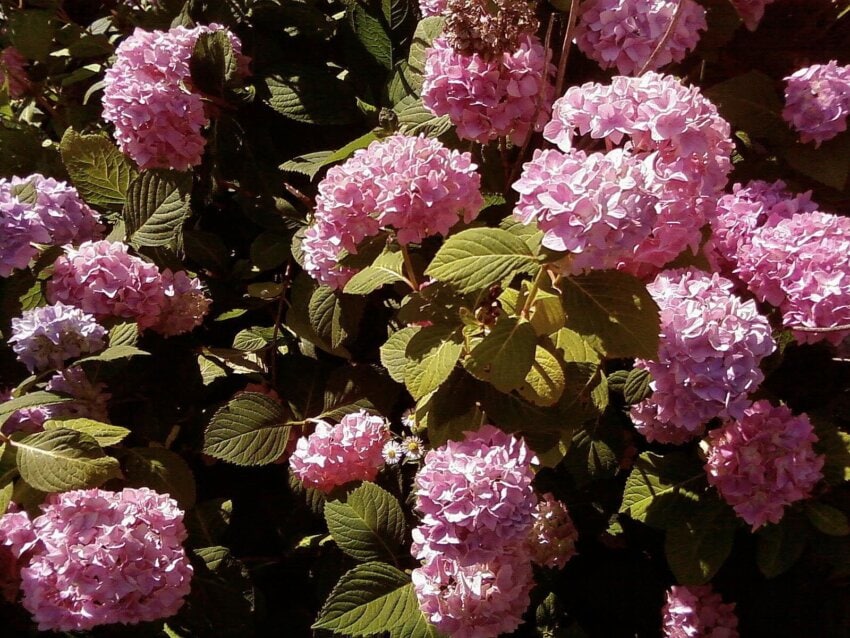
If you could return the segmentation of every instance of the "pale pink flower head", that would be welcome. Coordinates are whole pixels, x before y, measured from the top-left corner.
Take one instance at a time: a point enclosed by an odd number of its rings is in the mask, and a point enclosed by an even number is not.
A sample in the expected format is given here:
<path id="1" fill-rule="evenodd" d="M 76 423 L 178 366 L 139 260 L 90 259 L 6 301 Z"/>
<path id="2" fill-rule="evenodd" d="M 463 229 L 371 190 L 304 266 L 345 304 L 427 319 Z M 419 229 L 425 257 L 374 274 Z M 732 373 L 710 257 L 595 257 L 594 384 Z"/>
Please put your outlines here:
<path id="1" fill-rule="evenodd" d="M 714 591 L 710 584 L 699 586 L 672 586 L 666 595 L 666 603 L 662 609 L 664 638 L 738 638 L 738 619 L 734 612 L 735 604 L 724 603 L 720 595 Z"/>
<path id="2" fill-rule="evenodd" d="M 752 404 L 739 419 L 728 421 L 724 426 L 709 433 L 709 451 L 705 468 L 709 482 L 733 508 L 737 514 L 755 530 L 768 523 L 779 523 L 788 505 L 809 497 L 814 487 L 821 479 L 824 457 L 815 453 L 813 446 L 817 439 L 807 414 L 793 415 L 786 406 L 774 406 L 763 400 Z"/>
<path id="3" fill-rule="evenodd" d="M 621 75 L 631 75 L 642 70 L 666 34 L 678 10 L 679 16 L 671 34 L 648 70 L 654 71 L 672 62 L 681 62 L 689 52 L 695 48 L 700 38 L 700 31 L 705 31 L 707 27 L 704 8 L 693 0 L 681 0 L 683 6 L 679 9 L 679 0 L 590 0 L 581 4 L 575 33 L 577 46 L 585 55 L 594 60 L 604 69 L 615 67 Z"/>
<path id="4" fill-rule="evenodd" d="M 759 312 L 753 300 L 744 301 L 732 292 L 733 282 L 716 274 L 709 274 L 693 268 L 663 271 L 647 288 L 659 307 L 661 328 L 658 358 L 654 361 L 637 360 L 636 367 L 651 371 L 653 395 L 631 408 L 631 415 L 637 429 L 650 441 L 681 444 L 703 433 L 706 421 L 716 417 L 740 417 L 750 404 L 748 395 L 759 387 L 764 378 L 759 366 L 761 360 L 776 350 L 769 323 Z"/>
<path id="5" fill-rule="evenodd" d="M 839 331 L 809 332 L 793 328 L 826 328 L 850 324 L 850 218 L 815 211 L 799 213 L 753 232 L 749 240 L 739 246 L 736 273 L 757 298 L 779 308 L 782 314 L 783 324 L 794 332 L 795 339 L 801 343 L 812 343 L 823 340 L 837 346 L 850 332 L 845 330 Z"/>
<path id="6" fill-rule="evenodd" d="M 850 114 L 850 66 L 839 66 L 834 60 L 826 64 L 816 64 L 799 70 L 786 78 L 785 105 L 782 114 L 791 127 L 800 133 L 800 139 L 803 143 L 815 142 L 815 147 L 847 130 L 847 119 Z"/>
<path id="7" fill-rule="evenodd" d="M 53 275 L 47 286 L 47 297 L 53 303 L 60 302 L 76 306 L 100 319 L 115 317 L 135 319 L 143 330 L 157 324 L 165 299 L 160 272 L 156 266 L 128 253 L 128 247 L 122 243 L 103 240 L 95 242 L 85 242 L 76 249 L 66 246 L 65 255 L 56 259 Z"/>
<path id="8" fill-rule="evenodd" d="M 771 4 L 776 0 L 730 0 L 732 4 L 747 28 L 751 31 L 755 31 L 763 16 L 767 5 Z"/>
<path id="9" fill-rule="evenodd" d="M 164 298 L 164 302 L 158 322 L 152 329 L 165 336 L 172 336 L 189 332 L 202 323 L 211 303 L 210 299 L 206 297 L 199 279 L 190 277 L 183 271 L 172 272 L 169 268 L 162 272 L 162 282 Z"/>
<path id="10" fill-rule="evenodd" d="M 26 58 L 15 47 L 10 46 L 0 49 L 0 90 L 7 86 L 9 96 L 13 99 L 19 99 L 26 96 L 32 86 L 26 70 L 28 63 Z"/>
<path id="11" fill-rule="evenodd" d="M 94 489 L 51 494 L 41 506 L 43 513 L 31 522 L 37 542 L 27 566 L 21 570 L 23 605 L 32 615 L 40 631 L 84 631 L 98 626 L 118 623 L 133 624 L 170 617 L 180 609 L 189 591 L 193 570 L 182 544 L 187 538 L 183 515 L 175 500 L 146 488 L 127 488 L 119 492 Z"/>
<path id="12" fill-rule="evenodd" d="M 419 0 L 419 6 L 422 17 L 430 17 L 442 15 L 446 9 L 447 0 Z"/>
<path id="13" fill-rule="evenodd" d="M 421 523 L 413 532 L 412 554 L 417 558 L 427 560 L 436 555 L 468 562 L 485 562 L 503 548 L 525 543 L 534 521 L 533 516 L 536 500 L 531 483 L 533 479 L 531 464 L 537 460 L 524 441 L 506 433 L 491 425 L 486 425 L 477 431 L 467 432 L 463 441 L 450 441 L 438 448 L 428 452 L 415 480 L 416 507 L 422 515 Z"/>
<path id="14" fill-rule="evenodd" d="M 34 206 L 20 201 L 18 197 L 12 194 L 10 186 L 6 183 L 0 183 L 0 277 L 8 277 L 13 271 L 27 268 L 31 260 L 38 256 L 38 248 L 32 244 L 51 244 L 51 237 Z"/>
<path id="15" fill-rule="evenodd" d="M 532 132 L 541 130 L 548 119 L 554 94 L 552 80 L 556 69 L 549 61 L 550 55 L 535 35 L 522 36 L 517 49 L 486 58 L 476 53 L 467 54 L 456 52 L 443 36 L 436 38 L 427 52 L 422 97 L 424 106 L 437 116 L 448 115 L 460 138 L 485 143 L 500 137 L 508 137 L 516 144 L 522 144 Z"/>
<path id="16" fill-rule="evenodd" d="M 578 538 L 578 532 L 565 505 L 550 493 L 546 493 L 539 501 L 533 514 L 534 520 L 529 539 L 529 545 L 532 561 L 539 565 L 552 568 L 562 568 L 576 553 L 575 545 Z"/>
<path id="17" fill-rule="evenodd" d="M 7 512 L 0 514 L 0 597 L 11 603 L 16 603 L 21 583 L 20 571 L 26 564 L 30 552 L 37 543 L 37 539 L 32 529 L 32 525 L 28 515 L 24 512 L 19 511 L 15 504 L 11 503 Z"/>
<path id="18" fill-rule="evenodd" d="M 459 562 L 453 559 L 437 555 L 423 566 L 413 570 L 412 581 L 421 610 L 428 619 L 442 634 L 456 638 L 492 638 L 513 632 L 523 621 L 522 617 L 530 602 L 530 592 L 534 584 L 532 565 L 526 552 L 521 551 L 501 552 L 486 561 L 478 563 Z"/>
<path id="19" fill-rule="evenodd" d="M 339 486 L 356 480 L 366 481 L 373 480 L 384 463 L 382 452 L 384 444 L 390 437 L 387 421 L 384 418 L 361 411 L 344 416 L 338 424 L 332 425 L 324 421 L 318 421 L 314 432 L 310 435 L 299 439 L 295 450 L 290 457 L 290 468 L 306 487 L 328 492 Z"/>

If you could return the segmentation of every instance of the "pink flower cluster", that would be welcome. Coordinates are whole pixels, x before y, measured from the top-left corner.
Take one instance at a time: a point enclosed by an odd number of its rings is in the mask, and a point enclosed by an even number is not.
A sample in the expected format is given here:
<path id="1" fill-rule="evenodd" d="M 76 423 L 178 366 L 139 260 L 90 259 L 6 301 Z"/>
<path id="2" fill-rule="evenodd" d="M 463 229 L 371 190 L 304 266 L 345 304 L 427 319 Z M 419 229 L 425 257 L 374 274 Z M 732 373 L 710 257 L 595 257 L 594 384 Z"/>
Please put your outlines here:
<path id="1" fill-rule="evenodd" d="M 353 481 L 374 479 L 384 462 L 382 451 L 384 444 L 390 437 L 388 422 L 380 416 L 370 415 L 364 410 L 344 416 L 336 426 L 323 421 L 318 421 L 314 432 L 307 437 L 300 437 L 290 459 L 290 468 L 306 487 L 328 492 L 337 487 Z"/>
<path id="2" fill-rule="evenodd" d="M 651 234 L 634 249 L 634 259 L 621 265 L 621 269 L 643 276 L 649 275 L 675 258 L 688 247 L 695 252 L 701 241 L 701 231 L 725 186 L 731 166 L 732 143 L 729 124 L 719 116 L 716 107 L 703 96 L 697 87 L 686 87 L 673 77 L 650 72 L 636 78 L 615 76 L 609 85 L 590 83 L 572 87 L 553 105 L 553 117 L 544 130 L 544 136 L 565 152 L 572 151 L 576 135 L 605 141 L 606 148 L 621 144 L 636 157 L 644 156 L 654 170 L 650 181 L 652 194 L 658 198 L 657 214 Z"/>
<path id="3" fill-rule="evenodd" d="M 115 137 L 121 150 L 134 160 L 141 169 L 160 168 L 186 170 L 201 163 L 205 143 L 202 130 L 207 123 L 202 96 L 191 90 L 191 75 L 189 65 L 194 46 L 201 34 L 225 30 L 237 57 L 240 71 L 244 75 L 247 71 L 248 59 L 241 54 L 241 41 L 220 25 L 213 24 L 190 29 L 180 26 L 164 31 L 146 31 L 139 28 L 116 48 L 116 62 L 106 71 L 103 104 L 103 118 L 116 126 Z"/>
<path id="4" fill-rule="evenodd" d="M 427 17 L 440 16 L 446 9 L 447 0 L 419 0 L 419 5 L 420 11 L 423 17 Z"/>
<path id="5" fill-rule="evenodd" d="M 475 53 L 467 54 L 456 52 L 443 36 L 436 38 L 427 52 L 422 97 L 424 105 L 437 116 L 448 115 L 460 138 L 485 143 L 500 137 L 508 137 L 516 144 L 522 144 L 534 130 L 539 131 L 548 119 L 554 94 L 552 83 L 555 68 L 549 61 L 549 55 L 535 35 L 524 35 L 516 50 L 487 58 Z"/>
<path id="6" fill-rule="evenodd" d="M 0 543 L 26 563 L 20 570 L 23 605 L 32 615 L 41 631 L 82 631 L 113 623 L 134 624 L 170 617 L 178 611 L 189 591 L 193 570 L 182 544 L 187 538 L 182 512 L 173 499 L 146 488 L 127 489 L 117 493 L 98 489 L 51 494 L 41 506 L 43 513 L 30 522 L 25 514 L 11 513 L 0 518 Z"/>
<path id="7" fill-rule="evenodd" d="M 750 404 L 748 394 L 756 390 L 764 378 L 758 364 L 775 350 L 775 345 L 767 319 L 759 313 L 754 300 L 744 301 L 732 293 L 733 283 L 717 274 L 711 275 L 695 269 L 661 272 L 647 288 L 660 309 L 661 334 L 657 361 L 638 360 L 635 366 L 651 371 L 653 395 L 630 409 L 637 429 L 650 441 L 681 444 L 703 433 L 706 421 L 716 417 L 740 417 Z"/>
<path id="8" fill-rule="evenodd" d="M 802 143 L 815 142 L 815 147 L 847 130 L 847 120 L 850 113 L 850 65 L 840 67 L 834 60 L 826 64 L 818 64 L 801 69 L 786 78 L 785 107 L 782 114 L 784 119 L 799 133 Z"/>
<path id="9" fill-rule="evenodd" d="M 47 296 L 51 302 L 61 302 L 74 305 L 98 318 L 117 317 L 136 320 L 140 329 L 151 328 L 167 336 L 188 331 L 200 324 L 208 309 L 209 301 L 205 298 L 198 280 L 189 278 L 182 270 L 174 274 L 168 270 L 161 272 L 156 266 L 128 253 L 128 248 L 124 243 L 104 241 L 86 242 L 77 248 L 66 248 L 65 254 L 55 262 L 53 275 L 47 286 Z"/>
<path id="10" fill-rule="evenodd" d="M 24 311 L 20 318 L 13 318 L 11 324 L 12 335 L 8 340 L 17 356 L 31 372 L 52 367 L 61 368 L 66 360 L 77 357 L 85 353 L 95 353 L 104 347 L 105 329 L 97 323 L 93 316 L 74 307 L 59 303 Z"/>
<path id="11" fill-rule="evenodd" d="M 529 603 L 529 592 L 533 584 L 528 541 L 534 521 L 535 496 L 533 491 L 531 463 L 537 461 L 525 442 L 487 424 L 476 432 L 467 432 L 462 442 L 451 441 L 428 453 L 415 481 L 417 508 L 424 518 L 413 532 L 412 554 L 425 562 L 413 572 L 413 583 L 422 610 L 440 632 L 463 638 L 489 638 L 512 631 L 522 622 L 521 617 Z"/>
<path id="12" fill-rule="evenodd" d="M 662 609 L 664 638 L 738 638 L 738 619 L 734 612 L 735 604 L 724 603 L 720 595 L 714 591 L 710 584 L 699 586 L 674 586 L 667 592 L 666 603 Z"/>
<path id="13" fill-rule="evenodd" d="M 758 401 L 745 411 L 741 418 L 727 422 L 723 427 L 709 433 L 709 452 L 705 468 L 710 482 L 741 518 L 755 530 L 767 523 L 776 523 L 780 521 L 787 505 L 808 497 L 816 484 L 822 478 L 823 456 L 814 453 L 813 445 L 817 440 L 811 422 L 805 414 L 796 416 L 785 406 L 773 406 L 767 401 Z"/>
<path id="14" fill-rule="evenodd" d="M 11 503 L 6 513 L 0 516 L 0 594 L 7 602 L 12 603 L 16 602 L 20 588 L 21 582 L 20 570 L 25 566 L 30 552 L 37 543 L 37 539 L 32 529 L 29 517 L 26 513 L 19 511 L 16 503 Z"/>
<path id="15" fill-rule="evenodd" d="M 317 280 L 334 288 L 342 287 L 354 272 L 338 264 L 341 251 L 356 253 L 358 244 L 364 239 L 378 234 L 382 228 L 394 228 L 400 245 L 419 242 L 425 237 L 436 234 L 445 235 L 461 219 L 468 222 L 475 218 L 484 203 L 479 191 L 480 179 L 470 154 L 448 149 L 435 139 L 394 135 L 355 152 L 345 163 L 331 168 L 318 186 L 314 224 L 308 230 L 303 242 L 305 269 Z"/>
<path id="16" fill-rule="evenodd" d="M 799 213 L 758 229 L 739 247 L 736 273 L 757 298 L 780 308 L 785 327 L 824 328 L 850 324 L 850 218 L 815 211 Z M 793 330 L 797 342 L 810 343 L 825 340 L 835 345 L 842 341 L 850 331 L 809 332 L 802 330 Z"/>
<path id="17" fill-rule="evenodd" d="M 731 3 L 743 21 L 746 27 L 751 31 L 755 31 L 764 15 L 765 7 L 776 0 L 731 0 Z"/>
<path id="18" fill-rule="evenodd" d="M 26 68 L 28 64 L 27 59 L 14 47 L 8 46 L 0 50 L 0 91 L 5 87 L 8 89 L 8 95 L 13 99 L 18 99 L 24 97 L 31 88 L 31 82 L 27 74 Z"/>
<path id="19" fill-rule="evenodd" d="M 39 174 L 34 174 L 24 178 L 0 179 L 0 277 L 9 276 L 13 270 L 26 268 L 30 261 L 38 255 L 38 248 L 32 244 L 60 245 L 85 241 L 100 238 L 103 229 L 99 222 L 99 215 L 84 203 L 75 189 L 67 184 Z M 35 198 L 23 197 L 27 188 L 35 188 Z"/>
<path id="20" fill-rule="evenodd" d="M 635 250 L 653 231 L 657 215 L 658 197 L 652 193 L 651 181 L 654 176 L 652 162 L 642 155 L 635 156 L 625 149 L 615 149 L 608 153 L 593 153 L 589 155 L 581 151 L 538 150 L 531 161 L 524 165 L 521 177 L 511 187 L 521 194 L 513 215 L 526 224 L 534 222 L 545 233 L 542 242 L 548 249 L 571 252 L 565 271 L 575 274 L 586 270 L 614 268 L 633 259 Z"/>
<path id="21" fill-rule="evenodd" d="M 671 34 L 648 70 L 653 71 L 673 62 L 681 62 L 690 50 L 695 48 L 700 38 L 700 31 L 705 31 L 707 27 L 704 8 L 693 0 L 591 0 L 581 5 L 575 32 L 577 45 L 582 52 L 605 69 L 615 67 L 621 75 L 631 75 L 642 70 L 664 38 L 672 21 L 676 20 Z"/>
<path id="22" fill-rule="evenodd" d="M 576 553 L 575 544 L 578 538 L 578 532 L 565 505 L 560 501 L 556 500 L 551 493 L 546 493 L 540 500 L 533 514 L 534 520 L 530 536 L 530 551 L 533 562 L 539 565 L 552 568 L 562 568 Z"/>

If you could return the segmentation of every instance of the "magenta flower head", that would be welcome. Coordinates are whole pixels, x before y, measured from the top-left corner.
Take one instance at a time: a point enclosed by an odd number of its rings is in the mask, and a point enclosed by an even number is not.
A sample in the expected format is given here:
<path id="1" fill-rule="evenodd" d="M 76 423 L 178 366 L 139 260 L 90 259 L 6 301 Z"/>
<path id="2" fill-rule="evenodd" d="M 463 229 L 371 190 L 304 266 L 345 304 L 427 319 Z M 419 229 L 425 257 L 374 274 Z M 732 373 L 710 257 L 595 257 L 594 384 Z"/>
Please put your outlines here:
<path id="1" fill-rule="evenodd" d="M 29 530 L 17 529 L 18 539 L 8 545 L 18 559 L 28 550 L 30 555 L 20 573 L 23 606 L 31 613 L 40 631 L 82 631 L 109 624 L 134 624 L 170 617 L 178 611 L 189 591 L 193 570 L 182 544 L 187 538 L 182 512 L 173 499 L 146 488 L 134 489 L 127 488 L 119 492 L 91 489 L 49 495 L 41 507 L 43 513 L 32 521 Z M 14 528 L 24 522 L 17 518 Z"/>
<path id="2" fill-rule="evenodd" d="M 847 130 L 847 119 L 850 114 L 850 66 L 838 66 L 835 60 L 828 63 L 810 66 L 799 70 L 786 78 L 785 106 L 782 116 L 800 135 L 802 143 L 815 142 L 815 147 Z"/>
<path id="3" fill-rule="evenodd" d="M 648 369 L 652 376 L 652 396 L 631 408 L 631 415 L 637 429 L 650 441 L 681 444 L 703 433 L 706 421 L 716 417 L 740 417 L 750 404 L 748 395 L 758 388 L 764 377 L 759 367 L 761 360 L 773 352 L 775 345 L 767 319 L 759 313 L 754 301 L 744 301 L 732 293 L 733 283 L 717 274 L 713 275 L 694 269 L 661 272 L 647 288 L 660 309 L 661 331 L 658 358 L 654 361 L 638 360 L 637 367 Z"/>
<path id="4" fill-rule="evenodd" d="M 532 562 L 542 566 L 561 569 L 576 553 L 575 544 L 578 538 L 578 532 L 565 505 L 560 501 L 555 499 L 551 493 L 546 493 L 539 501 L 534 512 L 534 521 L 529 540 L 529 546 Z"/>
<path id="5" fill-rule="evenodd" d="M 732 4 L 747 28 L 751 31 L 755 31 L 763 16 L 767 5 L 771 4 L 776 0 L 730 0 Z"/>
<path id="6" fill-rule="evenodd" d="M 492 57 L 484 57 L 476 53 L 458 53 L 443 36 L 436 38 L 427 52 L 422 97 L 424 105 L 437 116 L 448 115 L 460 138 L 485 143 L 500 137 L 508 137 L 516 144 L 522 144 L 532 132 L 541 130 L 548 119 L 554 94 L 552 80 L 556 69 L 549 61 L 549 54 L 535 35 L 524 35 L 516 50 L 504 52 Z"/>
<path id="7" fill-rule="evenodd" d="M 666 602 L 662 610 L 663 620 L 664 638 L 738 638 L 738 619 L 734 612 L 735 604 L 723 603 L 721 596 L 714 591 L 710 584 L 699 586 L 674 586 L 666 593 Z"/>
<path id="8" fill-rule="evenodd" d="M 739 419 L 729 421 L 721 428 L 710 432 L 708 459 L 705 467 L 709 482 L 733 508 L 737 514 L 755 530 L 767 523 L 778 523 L 782 518 L 787 505 L 809 497 L 813 488 L 822 477 L 824 457 L 814 452 L 813 445 L 817 440 L 808 416 L 804 414 L 794 416 L 786 406 L 773 406 L 766 400 L 754 402 Z"/>
<path id="9" fill-rule="evenodd" d="M 88 353 L 95 353 L 104 347 L 105 329 L 97 323 L 93 316 L 74 307 L 60 303 L 24 311 L 20 318 L 13 318 L 11 323 L 12 335 L 8 340 L 17 356 L 31 372 L 52 367 L 61 368 L 66 360 Z"/>
<path id="10" fill-rule="evenodd" d="M 290 468 L 306 487 L 328 492 L 339 486 L 356 480 L 368 481 L 374 479 L 384 464 L 382 453 L 384 444 L 390 437 L 388 422 L 382 417 L 368 414 L 365 410 L 344 416 L 336 426 L 323 421 L 318 421 L 314 432 L 310 435 L 299 439 L 295 450 L 290 457 Z"/>
<path id="11" fill-rule="evenodd" d="M 582 3 L 576 27 L 576 42 L 580 50 L 604 69 L 615 67 L 621 75 L 631 75 L 641 70 L 650 59 L 657 46 L 661 43 L 677 12 L 679 13 L 671 34 L 648 70 L 654 71 L 672 62 L 681 62 L 689 52 L 695 48 L 700 38 L 700 31 L 705 31 L 707 27 L 704 8 L 693 0 L 681 0 L 682 8 L 678 0 L 591 0 Z"/>
<path id="12" fill-rule="evenodd" d="M 136 162 L 141 169 L 162 168 L 185 170 L 200 164 L 205 145 L 202 129 L 208 124 L 201 95 L 191 89 L 191 76 L 189 64 L 194 46 L 201 34 L 225 30 L 238 60 L 239 72 L 244 75 L 247 71 L 248 59 L 242 55 L 240 40 L 220 25 L 213 24 L 190 29 L 180 26 L 164 31 L 145 31 L 139 28 L 116 48 L 116 62 L 106 71 L 103 104 L 103 118 L 115 126 L 115 137 L 121 150 Z"/>

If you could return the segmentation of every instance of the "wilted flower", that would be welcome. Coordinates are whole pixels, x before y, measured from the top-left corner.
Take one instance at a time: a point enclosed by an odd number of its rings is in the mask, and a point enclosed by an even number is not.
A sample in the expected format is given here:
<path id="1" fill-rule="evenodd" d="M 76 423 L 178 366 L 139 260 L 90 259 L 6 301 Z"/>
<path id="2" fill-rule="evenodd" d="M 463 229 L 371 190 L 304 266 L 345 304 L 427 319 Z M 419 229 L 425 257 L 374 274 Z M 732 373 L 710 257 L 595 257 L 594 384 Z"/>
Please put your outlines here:
<path id="1" fill-rule="evenodd" d="M 442 12 L 446 17 L 443 32 L 447 42 L 458 52 L 464 54 L 477 54 L 487 58 L 513 52 L 520 48 L 524 37 L 535 32 L 539 24 L 536 14 L 536 3 L 525 0 L 447 0 L 445 8 Z"/>
<path id="2" fill-rule="evenodd" d="M 172 272 L 169 268 L 162 272 L 162 282 L 164 297 L 164 302 L 158 323 L 152 329 L 165 336 L 172 336 L 189 332 L 202 323 L 211 303 L 205 295 L 200 282 L 197 278 L 191 278 L 183 271 Z"/>
<path id="3" fill-rule="evenodd" d="M 534 520 L 529 539 L 529 548 L 533 562 L 542 566 L 554 568 L 562 568 L 576 553 L 575 544 L 578 538 L 578 533 L 565 505 L 550 493 L 546 493 L 539 501 L 533 514 Z"/>

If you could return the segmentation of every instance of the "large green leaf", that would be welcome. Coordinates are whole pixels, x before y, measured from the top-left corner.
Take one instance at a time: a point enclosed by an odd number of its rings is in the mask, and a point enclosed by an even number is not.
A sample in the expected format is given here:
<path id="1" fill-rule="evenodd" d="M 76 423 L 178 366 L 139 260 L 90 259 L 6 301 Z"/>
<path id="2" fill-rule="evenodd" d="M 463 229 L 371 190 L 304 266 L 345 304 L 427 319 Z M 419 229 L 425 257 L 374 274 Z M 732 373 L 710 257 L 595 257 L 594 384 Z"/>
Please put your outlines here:
<path id="1" fill-rule="evenodd" d="M 707 583 L 715 575 L 731 552 L 737 523 L 737 519 L 728 505 L 720 501 L 711 501 L 700 505 L 700 510 L 687 520 L 669 529 L 665 541 L 665 552 L 669 566 L 679 583 L 686 585 L 699 585 Z"/>
<path id="2" fill-rule="evenodd" d="M 213 457 L 239 465 L 263 465 L 271 463 L 278 459 L 284 451 L 290 435 L 290 428 L 287 424 L 286 414 L 278 402 L 263 394 L 250 392 L 240 394 L 215 413 L 205 432 L 203 451 Z"/>
<path id="3" fill-rule="evenodd" d="M 405 527 L 404 513 L 397 499 L 391 494 L 371 482 L 365 482 L 342 500 L 331 500 L 326 503 L 324 513 L 329 532 L 340 549 L 359 561 L 380 561 L 395 562 L 404 538 Z"/>
<path id="4" fill-rule="evenodd" d="M 190 199 L 192 187 L 192 173 L 181 173 L 173 171 L 150 170 L 143 173 L 130 184 L 123 213 L 127 235 L 134 246 L 164 246 L 172 243 L 179 234 L 181 227 L 190 214 Z"/>
<path id="5" fill-rule="evenodd" d="M 126 428 L 109 424 L 86 418 L 74 418 L 76 419 L 56 420 L 48 420 L 44 425 L 44 430 L 69 429 L 79 431 L 92 437 L 100 446 L 105 447 L 118 444 L 130 434 L 130 430 Z"/>
<path id="6" fill-rule="evenodd" d="M 407 361 L 404 373 L 404 382 L 414 399 L 418 399 L 434 391 L 447 380 L 459 359 L 463 349 L 463 341 L 460 329 L 454 326 L 435 325 L 424 328 L 413 335 L 407 343 L 405 354 Z"/>
<path id="7" fill-rule="evenodd" d="M 391 378 L 399 383 L 404 383 L 405 379 L 405 373 L 408 363 L 406 352 L 407 346 L 412 338 L 421 328 L 417 326 L 408 326 L 392 334 L 380 349 L 380 354 L 381 362 L 389 374 Z"/>
<path id="8" fill-rule="evenodd" d="M 422 19 L 418 24 L 414 33 L 407 60 L 409 69 L 407 76 L 413 90 L 418 94 L 422 86 L 427 52 L 436 37 L 441 34 L 445 21 L 442 16 L 430 16 Z"/>
<path id="9" fill-rule="evenodd" d="M 437 116 L 425 106 L 420 98 L 410 95 L 406 95 L 393 107 L 398 119 L 399 132 L 412 136 L 422 134 L 427 137 L 436 138 L 441 136 L 452 128 L 452 124 L 448 115 Z"/>
<path id="10" fill-rule="evenodd" d="M 109 139 L 102 135 L 82 135 L 69 128 L 63 136 L 60 146 L 60 150 L 63 162 L 75 186 L 85 201 L 91 204 L 108 206 L 124 203 L 131 182 L 138 173 L 132 164 Z"/>
<path id="11" fill-rule="evenodd" d="M 335 77 L 328 69 L 298 65 L 288 65 L 282 72 L 265 80 L 269 95 L 267 104 L 278 113 L 290 119 L 304 123 L 325 125 L 350 124 L 358 120 L 358 113 L 355 107 L 354 92 L 350 84 Z"/>
<path id="12" fill-rule="evenodd" d="M 128 448 L 124 461 L 125 477 L 129 485 L 136 487 L 148 487 L 160 493 L 167 494 L 178 501 L 182 508 L 187 510 L 195 504 L 196 496 L 196 488 L 194 476 L 186 461 L 179 455 L 167 449 L 158 447 Z"/>
<path id="13" fill-rule="evenodd" d="M 364 300 L 356 296 L 340 294 L 326 286 L 320 286 L 314 290 L 310 298 L 307 310 L 310 324 L 316 334 L 333 348 L 338 348 L 351 336 L 355 334 L 364 309 Z"/>
<path id="14" fill-rule="evenodd" d="M 564 391 L 566 383 L 563 366 L 556 355 L 552 351 L 538 344 L 535 350 L 533 362 L 524 382 L 518 389 L 520 395 L 532 403 L 543 406 L 551 406 L 557 403 Z"/>
<path id="15" fill-rule="evenodd" d="M 465 363 L 466 369 L 475 376 L 490 383 L 501 392 L 509 392 L 521 386 L 532 368 L 536 353 L 537 337 L 532 325 L 526 320 L 506 316 L 501 318 L 490 332 L 474 347 Z"/>
<path id="16" fill-rule="evenodd" d="M 657 354 L 660 324 L 658 308 L 643 284 L 637 279 L 627 274 L 615 271 L 599 271 L 573 277 L 564 277 L 562 281 L 564 303 L 567 315 L 567 327 L 581 335 L 604 354 L 611 358 L 631 357 L 654 358 Z"/>
<path id="17" fill-rule="evenodd" d="M 401 252 L 383 251 L 374 262 L 354 275 L 345 285 L 344 292 L 349 294 L 362 295 L 368 294 L 387 284 L 393 283 L 402 280 L 403 256 Z"/>
<path id="18" fill-rule="evenodd" d="M 663 456 L 652 452 L 644 452 L 636 459 L 632 470 L 626 482 L 620 512 L 628 514 L 634 519 L 655 527 L 666 528 L 679 524 L 689 515 L 698 504 L 705 481 L 705 473 L 701 466 L 687 455 L 679 452 L 673 452 Z"/>
<path id="19" fill-rule="evenodd" d="M 376 62 L 388 70 L 392 68 L 394 61 L 394 53 L 392 37 L 390 26 L 385 18 L 380 1 L 370 0 L 356 0 L 349 3 L 347 11 L 352 30 L 363 47 Z"/>
<path id="20" fill-rule="evenodd" d="M 756 563 L 761 573 L 768 578 L 773 578 L 787 571 L 799 559 L 809 542 L 810 534 L 808 527 L 799 516 L 787 515 L 777 524 L 769 524 L 759 529 L 756 535 Z"/>
<path id="21" fill-rule="evenodd" d="M 13 443 L 17 453 L 17 464 L 22 478 L 32 487 L 43 492 L 61 492 L 75 489 L 92 488 L 120 475 L 118 460 L 106 455 L 93 437 L 76 430 L 61 428 L 31 434 Z"/>
<path id="22" fill-rule="evenodd" d="M 189 66 L 193 85 L 207 94 L 220 95 L 223 91 L 226 84 L 235 77 L 238 69 L 237 59 L 234 53 L 232 45 L 224 30 L 220 30 L 210 33 L 203 33 L 197 39 L 189 62 Z"/>

